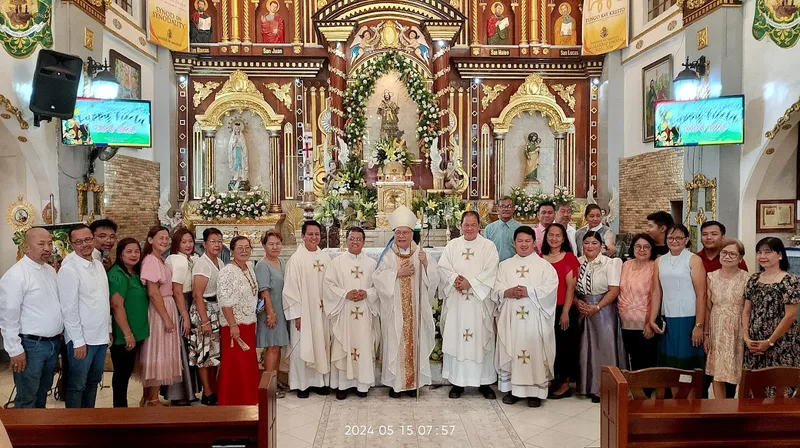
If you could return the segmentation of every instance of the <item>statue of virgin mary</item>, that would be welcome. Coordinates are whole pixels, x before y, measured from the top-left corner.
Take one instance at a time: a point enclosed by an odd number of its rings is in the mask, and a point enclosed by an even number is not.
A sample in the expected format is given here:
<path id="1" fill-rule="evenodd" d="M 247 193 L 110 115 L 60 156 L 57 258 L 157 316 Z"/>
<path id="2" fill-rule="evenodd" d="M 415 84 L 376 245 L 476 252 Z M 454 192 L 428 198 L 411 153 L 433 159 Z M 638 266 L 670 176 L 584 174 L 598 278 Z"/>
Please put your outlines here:
<path id="1" fill-rule="evenodd" d="M 234 120 L 231 125 L 231 135 L 228 147 L 228 162 L 233 182 L 240 183 L 245 183 L 248 178 L 248 155 L 244 131 L 245 123 L 240 120 Z"/>

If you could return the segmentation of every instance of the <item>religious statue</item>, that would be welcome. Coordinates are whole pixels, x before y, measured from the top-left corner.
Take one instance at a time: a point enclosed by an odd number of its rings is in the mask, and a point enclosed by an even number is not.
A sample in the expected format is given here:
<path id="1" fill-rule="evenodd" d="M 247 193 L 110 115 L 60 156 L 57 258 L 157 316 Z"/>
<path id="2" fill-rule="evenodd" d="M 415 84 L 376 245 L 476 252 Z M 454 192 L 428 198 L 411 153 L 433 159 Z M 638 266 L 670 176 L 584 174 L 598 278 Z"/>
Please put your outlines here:
<path id="1" fill-rule="evenodd" d="M 206 0 L 197 0 L 196 5 L 196 12 L 191 15 L 190 26 L 190 39 L 191 43 L 210 43 L 212 35 L 212 19 L 207 13 L 207 4 Z"/>
<path id="2" fill-rule="evenodd" d="M 228 162 L 232 178 L 232 184 L 242 184 L 247 182 L 248 176 L 248 156 L 246 142 L 244 132 L 244 122 L 237 119 L 231 124 L 231 135 L 228 147 Z"/>
<path id="3" fill-rule="evenodd" d="M 184 201 L 179 209 L 175 210 L 172 217 L 168 216 L 172 207 L 169 198 L 169 190 L 162 191 L 157 212 L 158 217 L 160 222 L 164 227 L 168 228 L 170 232 L 174 234 L 177 229 L 186 225 L 183 219 L 187 207 L 188 199 L 188 194 L 184 196 Z"/>
<path id="4" fill-rule="evenodd" d="M 554 28 L 556 45 L 577 45 L 577 36 L 575 22 L 571 14 L 571 5 L 565 2 L 560 4 L 558 9 L 561 16 L 556 20 Z"/>
<path id="5" fill-rule="evenodd" d="M 372 27 L 364 25 L 355 36 L 350 47 L 350 62 L 353 63 L 364 54 L 373 52 L 380 42 L 381 37 L 379 30 L 380 24 Z"/>
<path id="6" fill-rule="evenodd" d="M 525 181 L 529 183 L 538 183 L 538 178 L 537 180 L 540 157 L 540 148 L 541 140 L 536 132 L 531 132 L 528 136 L 528 142 L 525 149 L 526 166 L 525 173 Z"/>
<path id="7" fill-rule="evenodd" d="M 284 19 L 280 16 L 277 13 L 280 7 L 278 0 L 270 0 L 268 3 L 268 13 L 260 17 L 262 43 L 274 44 L 285 43 L 285 28 Z"/>
<path id="8" fill-rule="evenodd" d="M 504 17 L 504 8 L 503 4 L 499 2 L 495 2 L 492 6 L 492 15 L 487 21 L 487 45 L 509 45 L 511 42 L 510 27 L 510 22 L 508 17 Z"/>
<path id="9" fill-rule="evenodd" d="M 413 28 L 405 28 L 404 26 L 403 31 L 408 31 L 399 35 L 400 42 L 403 44 L 405 50 L 413 53 L 423 60 L 429 63 L 430 57 L 429 48 L 427 42 L 417 29 Z"/>
<path id="10" fill-rule="evenodd" d="M 402 138 L 404 131 L 399 130 L 399 107 L 396 102 L 392 100 L 392 93 L 386 89 L 383 94 L 383 99 L 377 111 L 378 114 L 381 118 L 380 135 L 380 139 L 399 140 Z"/>

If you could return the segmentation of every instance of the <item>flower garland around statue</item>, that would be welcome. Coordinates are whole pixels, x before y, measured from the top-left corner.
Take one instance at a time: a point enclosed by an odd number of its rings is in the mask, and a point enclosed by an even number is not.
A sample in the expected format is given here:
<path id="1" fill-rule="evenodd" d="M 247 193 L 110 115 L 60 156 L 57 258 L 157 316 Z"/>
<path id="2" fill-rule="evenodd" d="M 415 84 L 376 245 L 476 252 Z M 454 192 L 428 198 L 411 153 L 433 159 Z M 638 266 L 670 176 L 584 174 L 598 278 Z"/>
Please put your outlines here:
<path id="1" fill-rule="evenodd" d="M 220 193 L 212 187 L 208 189 L 198 203 L 196 211 L 199 216 L 207 221 L 218 220 L 243 219 L 256 219 L 267 215 L 269 202 L 268 198 L 268 194 L 259 188 L 248 191 L 230 191 L 226 193 Z"/>
<path id="2" fill-rule="evenodd" d="M 574 195 L 565 187 L 561 186 L 555 186 L 553 195 L 545 193 L 540 189 L 536 191 L 532 194 L 528 194 L 524 187 L 512 187 L 510 195 L 515 205 L 515 217 L 522 219 L 531 219 L 535 217 L 539 204 L 547 202 L 551 202 L 557 205 L 564 204 L 572 204 L 575 199 Z"/>

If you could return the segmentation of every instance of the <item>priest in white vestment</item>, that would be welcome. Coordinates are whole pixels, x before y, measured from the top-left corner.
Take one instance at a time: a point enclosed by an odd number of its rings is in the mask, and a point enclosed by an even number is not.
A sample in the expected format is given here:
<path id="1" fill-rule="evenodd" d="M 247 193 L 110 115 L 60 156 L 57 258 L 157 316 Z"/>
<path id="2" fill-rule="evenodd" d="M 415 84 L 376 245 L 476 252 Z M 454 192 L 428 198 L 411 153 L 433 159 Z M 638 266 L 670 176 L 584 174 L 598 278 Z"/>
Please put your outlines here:
<path id="1" fill-rule="evenodd" d="M 554 379 L 555 343 L 554 323 L 557 298 L 558 276 L 554 267 L 536 254 L 535 232 L 530 226 L 521 226 L 515 232 L 514 238 L 516 255 L 500 264 L 495 287 L 495 298 L 499 301 L 500 309 L 497 325 L 498 335 L 496 357 L 499 390 L 508 394 L 502 399 L 505 404 L 514 404 L 522 398 L 528 398 L 528 407 L 539 407 L 543 399 L 547 397 L 550 383 Z"/>
<path id="2" fill-rule="evenodd" d="M 494 323 L 495 302 L 491 296 L 495 284 L 499 259 L 498 251 L 493 242 L 480 235 L 480 216 L 475 211 L 467 211 L 462 214 L 461 229 L 463 236 L 448 242 L 439 261 L 440 291 L 443 301 L 441 319 L 443 343 L 443 378 L 448 380 L 453 386 L 449 394 L 450 398 L 458 398 L 464 393 L 464 387 L 477 387 L 486 399 L 496 399 L 495 393 L 490 386 L 497 380 L 494 362 L 495 336 Z"/>
<path id="3" fill-rule="evenodd" d="M 369 389 L 375 382 L 374 361 L 376 336 L 373 332 L 373 320 L 378 319 L 379 311 L 378 298 L 371 279 L 377 263 L 362 252 L 365 241 L 365 232 L 359 227 L 353 227 L 347 231 L 346 239 L 348 252 L 333 259 L 326 271 L 324 283 L 324 309 L 330 320 L 332 337 L 330 382 L 331 388 L 336 389 L 336 398 L 340 400 L 346 399 L 349 389 L 356 389 L 356 394 L 360 397 L 366 397 Z"/>
<path id="4" fill-rule="evenodd" d="M 417 220 L 412 211 L 405 206 L 400 206 L 390 216 L 389 223 L 394 232 L 394 242 L 388 247 L 373 276 L 374 284 L 379 298 L 382 335 L 382 367 L 381 380 L 383 384 L 390 387 L 390 397 L 399 399 L 401 391 L 407 391 L 408 395 L 415 396 L 419 387 L 431 384 L 431 371 L 429 359 L 434 347 L 435 327 L 432 308 L 435 303 L 435 294 L 439 281 L 437 263 L 413 242 L 413 229 L 416 225 Z M 420 295 L 420 281 L 422 286 Z"/>
<path id="5" fill-rule="evenodd" d="M 308 398 L 310 387 L 321 395 L 328 395 L 330 363 L 330 324 L 323 308 L 323 281 L 326 269 L 331 261 L 329 256 L 318 247 L 321 234 L 321 225 L 315 221 L 305 221 L 302 226 L 302 237 L 304 242 L 290 258 L 286 266 L 283 295 L 284 301 L 284 312 L 290 328 L 289 385 L 291 390 L 297 390 L 297 398 Z"/>

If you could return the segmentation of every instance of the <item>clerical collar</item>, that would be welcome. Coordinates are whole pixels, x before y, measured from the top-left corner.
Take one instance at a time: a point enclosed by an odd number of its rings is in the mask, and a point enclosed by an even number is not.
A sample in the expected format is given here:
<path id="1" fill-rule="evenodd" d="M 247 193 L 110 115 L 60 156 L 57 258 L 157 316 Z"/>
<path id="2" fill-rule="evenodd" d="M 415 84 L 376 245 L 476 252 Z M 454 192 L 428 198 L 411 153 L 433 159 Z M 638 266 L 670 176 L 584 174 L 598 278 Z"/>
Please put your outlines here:
<path id="1" fill-rule="evenodd" d="M 411 252 L 411 246 L 408 247 L 410 248 L 404 249 L 398 247 L 399 253 L 404 254 L 402 255 L 410 254 Z"/>
<path id="2" fill-rule="evenodd" d="M 523 260 L 527 260 L 533 257 L 538 258 L 539 258 L 539 255 L 534 251 L 529 255 L 525 257 L 519 256 L 519 258 Z"/>
<path id="3" fill-rule="evenodd" d="M 348 254 L 352 260 L 358 260 L 362 259 L 363 255 L 364 255 L 363 251 L 359 254 L 354 254 L 348 251 Z"/>

